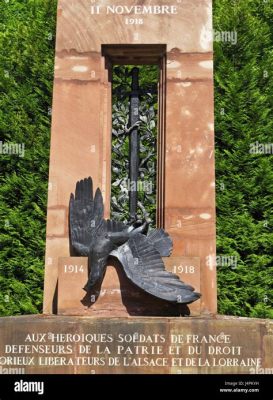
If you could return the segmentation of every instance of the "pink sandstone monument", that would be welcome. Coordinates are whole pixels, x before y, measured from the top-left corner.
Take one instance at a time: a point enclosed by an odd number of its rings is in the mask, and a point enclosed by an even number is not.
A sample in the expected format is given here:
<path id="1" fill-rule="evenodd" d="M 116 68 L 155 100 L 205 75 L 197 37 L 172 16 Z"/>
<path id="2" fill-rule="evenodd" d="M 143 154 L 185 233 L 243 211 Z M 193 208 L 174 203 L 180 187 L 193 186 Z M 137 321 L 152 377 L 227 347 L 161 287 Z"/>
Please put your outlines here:
<path id="1" fill-rule="evenodd" d="M 59 0 L 58 7 L 48 201 L 43 315 L 0 318 L 0 360 L 11 359 L 13 367 L 18 365 L 18 344 L 22 345 L 19 356 L 27 355 L 29 350 L 33 359 L 30 364 L 25 356 L 26 373 L 184 373 L 251 373 L 260 369 L 273 368 L 273 325 L 271 321 L 223 316 L 217 315 L 215 202 L 213 70 L 212 15 L 212 0 Z M 87 257 L 70 257 L 68 211 L 70 193 L 74 192 L 76 181 L 89 176 L 93 178 L 94 186 L 101 189 L 105 206 L 104 218 L 110 218 L 111 172 L 112 65 L 147 64 L 157 65 L 160 71 L 158 87 L 158 106 L 157 227 L 165 229 L 173 239 L 173 254 L 164 260 L 166 269 L 171 272 L 178 271 L 180 279 L 192 285 L 202 295 L 201 299 L 188 306 L 188 317 L 177 315 L 174 309 L 140 291 L 127 280 L 115 262 L 109 262 L 98 299 L 90 305 L 84 301 L 86 294 L 82 289 L 88 276 Z M 35 346 L 35 336 L 44 334 L 42 346 L 48 345 L 48 354 L 40 353 Z"/>

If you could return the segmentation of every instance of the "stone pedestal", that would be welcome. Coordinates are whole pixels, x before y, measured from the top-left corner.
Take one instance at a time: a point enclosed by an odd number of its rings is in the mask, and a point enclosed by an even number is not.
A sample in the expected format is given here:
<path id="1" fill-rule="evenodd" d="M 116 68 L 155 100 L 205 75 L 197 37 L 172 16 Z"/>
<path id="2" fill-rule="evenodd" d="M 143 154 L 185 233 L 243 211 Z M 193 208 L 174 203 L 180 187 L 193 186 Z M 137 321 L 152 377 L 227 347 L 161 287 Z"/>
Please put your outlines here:
<path id="1" fill-rule="evenodd" d="M 266 374 L 273 373 L 273 321 L 218 316 L 214 318 L 141 318 L 137 317 L 117 318 L 107 318 L 48 316 L 35 316 L 9 317 L 0 319 L 0 367 L 3 374 L 9 368 L 25 374 L 141 374 L 209 374 L 213 373 L 222 374 Z"/>
<path id="2" fill-rule="evenodd" d="M 88 259 L 83 257 L 65 257 L 59 259 L 58 285 L 57 302 L 57 315 L 82 315 L 105 316 L 114 317 L 118 316 L 137 315 L 142 316 L 146 315 L 167 316 L 192 315 L 196 315 L 200 314 L 200 300 L 193 303 L 190 311 L 188 306 L 177 304 L 171 304 L 146 293 L 128 280 L 120 264 L 113 257 L 107 268 L 101 287 L 87 294 L 83 289 L 88 279 Z M 200 290 L 200 262 L 199 258 L 187 257 L 165 257 L 164 262 L 167 270 L 177 274 L 181 280 L 186 282 L 194 287 L 198 293 Z"/>

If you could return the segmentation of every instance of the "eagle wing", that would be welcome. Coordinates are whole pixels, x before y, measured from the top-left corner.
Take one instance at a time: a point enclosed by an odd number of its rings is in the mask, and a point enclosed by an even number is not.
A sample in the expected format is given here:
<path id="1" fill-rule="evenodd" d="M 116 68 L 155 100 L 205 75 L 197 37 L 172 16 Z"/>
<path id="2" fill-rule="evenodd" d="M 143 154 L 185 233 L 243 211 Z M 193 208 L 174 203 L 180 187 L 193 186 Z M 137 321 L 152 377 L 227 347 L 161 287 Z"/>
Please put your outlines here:
<path id="1" fill-rule="evenodd" d="M 173 243 L 171 238 L 167 232 L 166 232 L 161 228 L 159 229 L 154 229 L 150 231 L 149 232 L 147 236 L 149 240 L 152 244 L 158 251 L 162 257 L 166 257 L 170 256 L 171 253 L 173 248 Z"/>
<path id="2" fill-rule="evenodd" d="M 165 267 L 159 252 L 147 237 L 141 234 L 136 234 L 129 239 L 126 243 L 121 246 L 116 250 L 112 251 L 112 255 L 118 258 L 124 269 L 126 276 L 136 285 L 145 291 L 156 297 L 172 302 L 183 303 L 190 303 L 200 298 L 200 294 L 195 292 L 193 288 L 180 280 L 178 276 L 165 270 Z"/>
<path id="3" fill-rule="evenodd" d="M 99 228 L 103 223 L 103 217 L 104 209 L 101 191 L 98 188 L 93 199 L 93 183 L 91 177 L 78 181 L 76 185 L 75 195 L 71 194 L 69 206 L 69 218 L 70 240 L 72 249 L 77 255 L 84 256 L 88 256 L 88 253 L 93 240 Z"/>
<path id="4" fill-rule="evenodd" d="M 92 178 L 90 177 L 77 182 L 76 186 L 75 195 L 71 194 L 69 206 L 69 217 L 70 239 L 71 247 L 73 254 L 81 256 L 88 256 L 96 238 L 104 233 L 117 233 L 128 228 L 124 223 L 110 220 L 105 221 L 103 217 L 104 213 L 104 208 L 102 195 L 100 189 L 96 189 L 95 197 L 93 197 L 93 185 Z"/>

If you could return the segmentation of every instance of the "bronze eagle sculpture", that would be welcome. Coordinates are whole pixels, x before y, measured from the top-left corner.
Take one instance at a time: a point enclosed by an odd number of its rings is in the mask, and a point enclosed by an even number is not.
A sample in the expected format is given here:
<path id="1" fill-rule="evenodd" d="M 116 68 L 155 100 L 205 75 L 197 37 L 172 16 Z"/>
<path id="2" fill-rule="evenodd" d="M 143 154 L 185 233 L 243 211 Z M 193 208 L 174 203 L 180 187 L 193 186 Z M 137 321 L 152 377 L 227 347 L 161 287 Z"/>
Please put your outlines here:
<path id="1" fill-rule="evenodd" d="M 172 249 L 172 241 L 169 235 L 162 229 L 155 229 L 149 230 L 149 223 L 137 221 L 129 225 L 117 221 L 104 219 L 104 207 L 101 191 L 98 187 L 93 197 L 93 181 L 90 177 L 77 182 L 75 194 L 71 194 L 69 206 L 69 218 L 70 244 L 73 255 L 88 257 L 89 278 L 84 288 L 88 292 L 97 284 L 102 282 L 107 265 L 108 256 L 113 256 L 117 258 L 122 266 L 128 279 L 144 291 L 156 297 L 167 301 L 187 304 L 199 299 L 201 294 L 195 292 L 193 287 L 182 282 L 178 276 L 166 270 L 162 258 L 170 256 Z"/>

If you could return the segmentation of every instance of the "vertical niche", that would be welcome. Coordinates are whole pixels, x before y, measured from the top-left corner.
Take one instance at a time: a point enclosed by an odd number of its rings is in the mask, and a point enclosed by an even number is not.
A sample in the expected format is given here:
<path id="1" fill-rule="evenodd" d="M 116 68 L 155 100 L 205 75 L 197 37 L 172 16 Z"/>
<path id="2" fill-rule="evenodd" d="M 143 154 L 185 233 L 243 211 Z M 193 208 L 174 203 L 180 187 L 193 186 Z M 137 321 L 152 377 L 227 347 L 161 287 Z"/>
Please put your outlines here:
<path id="1" fill-rule="evenodd" d="M 165 157 L 165 117 L 166 67 L 166 45 L 102 45 L 102 51 L 108 71 L 109 80 L 111 84 L 111 97 L 112 125 L 111 134 L 107 141 L 110 148 L 111 159 L 108 170 L 110 177 L 111 187 L 110 206 L 111 218 L 128 223 L 134 219 L 147 219 L 152 227 L 164 227 L 164 201 Z M 137 168 L 137 177 L 133 174 Z"/>

